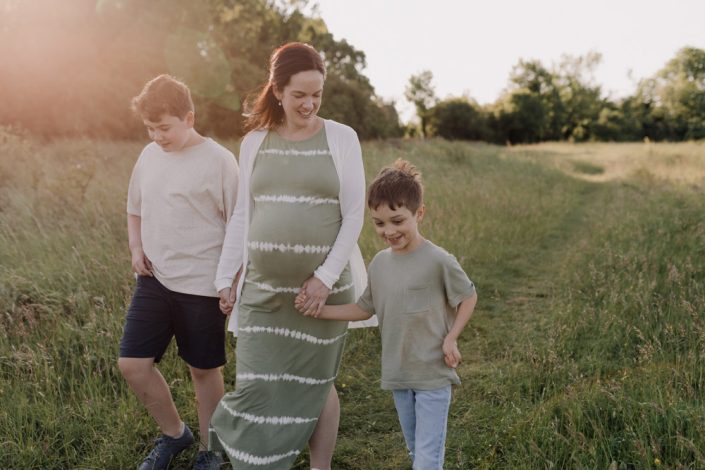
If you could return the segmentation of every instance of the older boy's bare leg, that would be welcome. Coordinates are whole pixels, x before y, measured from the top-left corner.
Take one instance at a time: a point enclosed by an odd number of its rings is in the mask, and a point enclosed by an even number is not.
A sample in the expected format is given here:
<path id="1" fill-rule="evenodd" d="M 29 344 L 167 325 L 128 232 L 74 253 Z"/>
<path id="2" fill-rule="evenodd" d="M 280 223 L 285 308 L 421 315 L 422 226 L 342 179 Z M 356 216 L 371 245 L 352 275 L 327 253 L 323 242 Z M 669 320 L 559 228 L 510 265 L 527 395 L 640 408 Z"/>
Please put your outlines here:
<path id="1" fill-rule="evenodd" d="M 208 442 L 208 431 L 210 420 L 215 409 L 224 394 L 224 383 L 221 368 L 207 369 L 201 369 L 189 366 L 194 385 L 196 397 L 200 433 L 199 450 L 207 450 Z"/>
<path id="2" fill-rule="evenodd" d="M 177 437 L 181 435 L 182 429 L 182 422 L 174 404 L 168 385 L 154 364 L 154 358 L 127 358 L 121 357 L 118 361 L 119 368 L 131 389 L 157 423 L 162 433 L 168 436 Z"/>
<path id="3" fill-rule="evenodd" d="M 311 468 L 321 470 L 331 470 L 331 463 L 335 447 L 340 417 L 340 405 L 336 389 L 332 386 L 314 432 L 310 440 L 309 440 Z"/>

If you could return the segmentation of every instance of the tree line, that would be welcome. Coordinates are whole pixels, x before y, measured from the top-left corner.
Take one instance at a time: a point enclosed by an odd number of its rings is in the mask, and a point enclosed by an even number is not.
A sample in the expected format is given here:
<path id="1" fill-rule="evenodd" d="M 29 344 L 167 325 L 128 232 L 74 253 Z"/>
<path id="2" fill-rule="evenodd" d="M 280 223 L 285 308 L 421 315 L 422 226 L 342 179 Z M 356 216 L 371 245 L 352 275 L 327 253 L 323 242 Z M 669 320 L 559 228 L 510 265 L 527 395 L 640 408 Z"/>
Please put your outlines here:
<path id="1" fill-rule="evenodd" d="M 402 126 L 393 102 L 381 100 L 365 75 L 366 55 L 344 40 L 336 40 L 316 11 L 315 2 L 307 0 L 149 0 L 73 0 L 64 3 L 53 0 L 0 0 L 0 125 L 18 126 L 45 137 L 78 136 L 129 139 L 143 132 L 141 123 L 130 113 L 129 102 L 147 80 L 161 73 L 171 73 L 190 85 L 196 106 L 198 130 L 220 137 L 236 137 L 242 134 L 243 104 L 250 93 L 256 92 L 267 76 L 267 59 L 275 47 L 289 41 L 309 42 L 323 54 L 328 70 L 321 114 L 354 127 L 363 139 L 396 137 L 404 134 L 505 143 L 529 143 L 550 140 L 588 141 L 680 140 L 705 138 L 705 51 L 692 47 L 683 48 L 656 74 L 639 82 L 634 95 L 612 100 L 593 79 L 593 73 L 602 58 L 597 53 L 565 58 L 551 68 L 536 60 L 521 60 L 513 67 L 506 89 L 494 103 L 482 106 L 468 96 L 439 99 L 434 92 L 430 70 L 410 77 L 405 95 L 416 107 L 420 124 Z"/>
<path id="2" fill-rule="evenodd" d="M 0 0 L 0 109 L 0 125 L 18 126 L 43 137 L 80 136 L 107 138 L 133 138 L 143 132 L 143 127 L 129 109 L 130 98 L 138 93 L 146 81 L 161 73 L 169 73 L 183 80 L 190 86 L 196 107 L 197 127 L 200 131 L 222 137 L 236 137 L 242 134 L 243 103 L 267 78 L 268 59 L 274 48 L 288 41 L 303 41 L 311 44 L 323 54 L 328 71 L 321 115 L 346 123 L 356 129 L 363 139 L 401 136 L 402 131 L 394 104 L 380 99 L 363 73 L 366 63 L 365 54 L 343 40 L 336 40 L 316 11 L 315 6 L 306 0 L 149 0 L 73 0 L 69 2 Z"/>
<path id="3" fill-rule="evenodd" d="M 440 100 L 436 97 L 431 71 L 424 71 L 410 78 L 404 95 L 415 105 L 420 123 L 407 129 L 408 133 L 452 139 L 479 140 L 498 143 L 531 143 L 557 140 L 580 141 L 632 141 L 648 139 L 655 141 L 679 141 L 705 138 L 705 50 L 684 46 L 655 76 L 640 80 L 634 94 L 621 99 L 610 99 L 594 81 L 593 72 L 602 59 L 599 53 L 592 53 L 578 57 L 565 56 L 558 65 L 549 68 L 537 60 L 521 60 L 513 67 L 507 88 L 494 103 L 482 106 L 469 97 L 452 97 Z"/>

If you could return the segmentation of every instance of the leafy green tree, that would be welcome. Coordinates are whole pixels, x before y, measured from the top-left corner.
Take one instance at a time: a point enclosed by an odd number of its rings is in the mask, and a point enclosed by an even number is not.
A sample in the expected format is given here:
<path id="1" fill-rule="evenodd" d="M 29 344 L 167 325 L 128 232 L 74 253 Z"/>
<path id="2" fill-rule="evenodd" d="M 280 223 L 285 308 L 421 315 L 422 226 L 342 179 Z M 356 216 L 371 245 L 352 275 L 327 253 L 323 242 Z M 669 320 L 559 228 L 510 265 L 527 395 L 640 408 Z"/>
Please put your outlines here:
<path id="1" fill-rule="evenodd" d="M 45 136 L 76 135 L 128 138 L 143 133 L 142 127 L 129 111 L 129 102 L 147 80 L 161 73 L 170 73 L 185 81 L 191 88 L 198 115 L 197 126 L 202 131 L 228 137 L 240 135 L 244 100 L 267 78 L 268 58 L 274 48 L 288 41 L 308 41 L 322 52 L 329 71 L 329 82 L 337 94 L 328 93 L 323 112 L 330 110 L 341 121 L 355 127 L 362 138 L 397 135 L 400 131 L 397 113 L 378 99 L 364 73 L 365 55 L 344 41 L 336 41 L 306 0 L 206 0 L 200 3 L 181 0 L 74 0 L 64 8 L 56 8 L 54 0 L 35 0 L 31 2 L 5 2 L 0 20 L 0 98 L 0 124 L 16 124 Z"/>
<path id="2" fill-rule="evenodd" d="M 606 101 L 598 117 L 597 122 L 593 124 L 592 135 L 595 140 L 604 141 L 630 141 L 641 140 L 646 137 L 645 128 L 650 119 L 650 109 L 632 95 L 617 102 Z"/>
<path id="3" fill-rule="evenodd" d="M 549 110 L 540 96 L 533 94 L 527 90 L 517 90 L 505 96 L 495 108 L 494 129 L 494 135 L 498 140 L 513 143 L 532 143 L 547 139 L 545 131 L 549 122 Z"/>
<path id="4" fill-rule="evenodd" d="M 538 61 L 521 61 L 513 68 L 508 88 L 493 107 L 493 117 L 490 121 L 496 139 L 500 141 L 519 142 L 536 142 L 548 140 L 562 140 L 567 139 L 580 141 L 592 138 L 592 130 L 606 101 L 601 98 L 601 88 L 593 82 L 592 75 L 601 58 L 599 54 L 591 53 L 581 57 L 565 56 L 559 65 L 550 70 Z"/>
<path id="5" fill-rule="evenodd" d="M 428 111 L 429 121 L 429 135 L 438 136 L 451 140 L 487 140 L 488 136 L 487 125 L 485 117 L 483 112 L 479 105 L 468 98 L 452 98 L 438 102 L 433 108 Z"/>
<path id="6" fill-rule="evenodd" d="M 551 140 L 561 138 L 561 130 L 565 112 L 557 76 L 537 60 L 527 61 L 520 60 L 517 66 L 513 67 L 510 77 L 510 94 L 517 95 L 510 98 L 510 107 L 518 111 L 521 116 L 519 120 L 532 129 L 527 128 L 523 133 L 530 137 L 529 141 Z"/>
<path id="7" fill-rule="evenodd" d="M 636 97 L 650 110 L 645 119 L 645 132 L 650 139 L 657 140 L 667 139 L 671 140 L 694 139 L 705 138 L 705 50 L 692 47 L 685 47 L 678 51 L 676 55 L 653 77 L 641 81 L 637 90 Z"/>
<path id="8" fill-rule="evenodd" d="M 583 56 L 574 57 L 565 55 L 562 59 L 556 72 L 557 82 L 562 108 L 561 120 L 563 124 L 561 128 L 562 137 L 569 140 L 582 141 L 592 138 L 592 129 L 605 105 L 602 95 L 601 87 L 594 82 L 594 71 L 602 59 L 601 55 L 595 52 L 591 52 Z"/>
<path id="9" fill-rule="evenodd" d="M 435 105 L 438 100 L 436 96 L 434 88 L 432 84 L 433 76 L 431 70 L 425 70 L 417 74 L 411 76 L 404 93 L 405 98 L 415 106 L 418 117 L 420 121 L 420 128 L 422 136 L 426 136 L 429 116 L 429 110 Z"/>
<path id="10" fill-rule="evenodd" d="M 512 69 L 508 88 L 492 107 L 494 116 L 491 122 L 496 139 L 500 141 L 517 142 L 534 142 L 559 138 L 562 114 L 562 104 L 560 100 L 560 94 L 555 83 L 556 77 L 538 61 L 527 61 L 522 60 Z"/>

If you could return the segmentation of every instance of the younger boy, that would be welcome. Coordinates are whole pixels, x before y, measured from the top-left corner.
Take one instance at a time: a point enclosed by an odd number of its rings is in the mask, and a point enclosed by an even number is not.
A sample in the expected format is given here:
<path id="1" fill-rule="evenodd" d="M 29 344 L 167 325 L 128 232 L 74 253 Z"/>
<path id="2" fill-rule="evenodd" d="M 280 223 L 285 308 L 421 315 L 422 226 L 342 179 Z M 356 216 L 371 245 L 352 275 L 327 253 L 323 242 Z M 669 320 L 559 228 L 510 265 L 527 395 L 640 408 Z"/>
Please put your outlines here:
<path id="1" fill-rule="evenodd" d="M 188 364 L 195 389 L 201 441 L 194 469 L 217 468 L 222 461 L 218 455 L 207 452 L 205 438 L 212 413 L 225 391 L 220 367 L 226 363 L 224 337 L 225 316 L 220 312 L 217 293 L 213 285 L 227 223 L 234 209 L 238 179 L 238 168 L 232 153 L 211 139 L 201 136 L 194 128 L 194 108 L 188 86 L 167 75 L 160 75 L 147 83 L 141 93 L 132 100 L 133 109 L 142 119 L 153 142 L 144 148 L 134 168 L 129 184 L 127 206 L 128 236 L 133 268 L 138 276 L 133 298 L 126 317 L 118 365 L 130 387 L 160 428 L 162 435 L 138 469 L 166 469 L 177 454 L 193 444 L 194 438 L 190 429 L 181 419 L 173 401 L 168 385 L 154 364 L 159 362 L 172 338 L 176 337 L 179 356 Z"/>
<path id="2" fill-rule="evenodd" d="M 381 331 L 382 353 L 382 388 L 392 391 L 402 430 L 415 470 L 442 469 L 448 413 L 451 397 L 451 385 L 461 383 L 455 370 L 461 359 L 456 340 L 473 313 L 477 298 L 474 286 L 454 257 L 421 236 L 417 226 L 424 216 L 423 189 L 419 172 L 408 162 L 398 159 L 392 168 L 383 168 L 368 190 L 368 204 L 376 232 L 390 246 L 374 257 L 368 268 L 369 282 L 366 290 L 356 304 L 324 306 L 318 318 L 340 320 L 362 320 L 377 314 Z M 316 309 L 302 293 L 296 299 L 297 308 L 306 315 L 316 316 Z"/>

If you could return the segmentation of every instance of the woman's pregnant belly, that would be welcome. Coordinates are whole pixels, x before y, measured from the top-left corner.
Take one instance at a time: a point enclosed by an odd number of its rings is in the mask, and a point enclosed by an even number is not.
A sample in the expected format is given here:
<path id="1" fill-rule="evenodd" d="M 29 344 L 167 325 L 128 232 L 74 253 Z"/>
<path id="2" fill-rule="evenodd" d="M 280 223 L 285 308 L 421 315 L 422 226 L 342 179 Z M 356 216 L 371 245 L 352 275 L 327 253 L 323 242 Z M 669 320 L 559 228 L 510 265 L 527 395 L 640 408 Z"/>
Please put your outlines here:
<path id="1" fill-rule="evenodd" d="M 317 205 L 299 204 L 269 203 L 256 203 L 254 210 L 249 231 L 248 252 L 251 267 L 261 276 L 283 285 L 299 285 L 313 274 L 314 270 L 324 262 L 337 237 L 342 222 L 338 204 L 321 204 Z"/>

